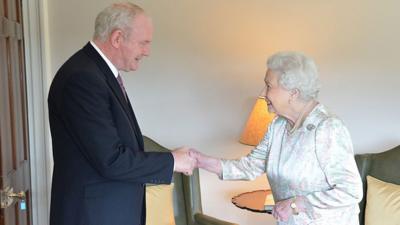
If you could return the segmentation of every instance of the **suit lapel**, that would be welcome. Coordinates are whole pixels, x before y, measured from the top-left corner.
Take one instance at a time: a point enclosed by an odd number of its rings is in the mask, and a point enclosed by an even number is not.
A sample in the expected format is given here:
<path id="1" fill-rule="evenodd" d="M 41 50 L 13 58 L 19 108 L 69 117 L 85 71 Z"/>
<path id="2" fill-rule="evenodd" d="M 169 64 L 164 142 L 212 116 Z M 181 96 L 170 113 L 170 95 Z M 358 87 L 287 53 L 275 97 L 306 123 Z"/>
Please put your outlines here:
<path id="1" fill-rule="evenodd" d="M 144 146 L 143 137 L 138 123 L 132 107 L 128 97 L 127 98 L 128 107 L 130 111 L 130 112 L 133 117 L 133 119 L 134 127 L 138 129 L 135 130 L 135 134 L 141 148 L 142 149 L 144 150 Z"/>
<path id="2" fill-rule="evenodd" d="M 131 126 L 134 131 L 136 138 L 139 143 L 139 145 L 143 150 L 143 140 L 141 132 L 134 113 L 128 98 L 125 98 L 124 94 L 119 85 L 117 80 L 108 65 L 89 42 L 83 49 L 84 52 L 89 55 L 90 58 L 93 59 L 96 64 L 103 73 L 106 79 L 108 85 L 114 94 L 117 98 L 128 118 Z"/>
<path id="3" fill-rule="evenodd" d="M 90 43 L 88 43 L 83 49 L 97 65 L 104 75 L 109 86 L 118 100 L 124 108 L 126 112 L 128 110 L 125 98 L 123 93 L 114 75 L 108 65 Z"/>

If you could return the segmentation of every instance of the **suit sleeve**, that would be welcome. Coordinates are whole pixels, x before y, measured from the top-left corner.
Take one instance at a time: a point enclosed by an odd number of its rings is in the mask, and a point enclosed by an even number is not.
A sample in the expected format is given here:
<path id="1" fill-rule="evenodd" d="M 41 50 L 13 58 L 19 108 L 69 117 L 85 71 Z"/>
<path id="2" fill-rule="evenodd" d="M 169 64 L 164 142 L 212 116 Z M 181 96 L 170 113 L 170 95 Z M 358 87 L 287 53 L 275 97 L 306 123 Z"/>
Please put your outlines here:
<path id="1" fill-rule="evenodd" d="M 63 92 L 62 102 L 60 103 L 60 112 L 66 127 L 77 145 L 82 154 L 86 157 L 89 162 L 103 177 L 114 180 L 121 180 L 142 183 L 170 183 L 172 178 L 174 161 L 171 153 L 157 153 L 143 152 L 123 144 L 119 135 L 114 116 L 111 108 L 119 104 L 112 95 L 106 82 L 94 75 L 89 73 L 81 73 L 73 76 L 68 80 Z"/>

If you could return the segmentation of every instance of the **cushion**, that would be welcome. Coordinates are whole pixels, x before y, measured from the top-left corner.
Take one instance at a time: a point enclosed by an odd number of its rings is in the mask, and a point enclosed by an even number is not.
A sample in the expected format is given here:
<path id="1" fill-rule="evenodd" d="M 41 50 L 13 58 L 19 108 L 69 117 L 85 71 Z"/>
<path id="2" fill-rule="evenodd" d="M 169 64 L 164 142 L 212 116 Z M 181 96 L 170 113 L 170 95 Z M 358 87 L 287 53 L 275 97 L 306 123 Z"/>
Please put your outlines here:
<path id="1" fill-rule="evenodd" d="M 174 184 L 173 183 L 169 185 L 156 185 L 146 186 L 146 225 L 175 225 L 175 222 L 173 206 L 173 188 Z"/>
<path id="2" fill-rule="evenodd" d="M 400 185 L 385 182 L 370 176 L 367 176 L 367 197 L 366 202 L 365 221 L 365 225 L 374 225 L 378 224 L 393 225 L 400 225 Z"/>

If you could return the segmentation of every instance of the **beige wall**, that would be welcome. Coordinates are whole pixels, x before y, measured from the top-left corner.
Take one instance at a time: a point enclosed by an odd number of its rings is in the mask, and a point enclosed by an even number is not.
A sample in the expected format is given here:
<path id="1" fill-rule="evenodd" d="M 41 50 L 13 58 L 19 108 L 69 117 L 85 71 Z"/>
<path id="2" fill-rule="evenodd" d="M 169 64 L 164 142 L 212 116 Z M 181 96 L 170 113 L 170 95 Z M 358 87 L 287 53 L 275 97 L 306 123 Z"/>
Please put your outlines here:
<path id="1" fill-rule="evenodd" d="M 208 154 L 220 157 L 233 158 L 246 154 L 251 148 L 238 143 L 240 133 L 257 95 L 262 90 L 266 57 L 279 50 L 299 50 L 313 57 L 319 66 L 323 85 L 320 100 L 343 118 L 351 132 L 356 153 L 381 151 L 400 144 L 400 133 L 397 128 L 400 123 L 400 90 L 399 61 L 400 18 L 398 1 L 348 0 L 325 1 L 213 0 L 142 0 L 137 2 L 152 16 L 155 27 L 155 34 L 151 57 L 144 60 L 139 71 L 125 76 L 127 88 L 140 124 L 144 133 L 170 148 L 182 145 L 191 145 Z M 74 52 L 85 44 L 91 37 L 94 18 L 97 12 L 113 1 L 107 0 L 48 0 L 49 28 L 48 41 L 50 49 L 49 61 L 52 74 Z M 203 206 L 205 213 L 245 225 L 274 224 L 272 216 L 248 212 L 237 208 L 230 203 L 230 198 L 240 192 L 267 187 L 265 177 L 253 182 L 222 182 L 209 173 L 201 172 Z"/>

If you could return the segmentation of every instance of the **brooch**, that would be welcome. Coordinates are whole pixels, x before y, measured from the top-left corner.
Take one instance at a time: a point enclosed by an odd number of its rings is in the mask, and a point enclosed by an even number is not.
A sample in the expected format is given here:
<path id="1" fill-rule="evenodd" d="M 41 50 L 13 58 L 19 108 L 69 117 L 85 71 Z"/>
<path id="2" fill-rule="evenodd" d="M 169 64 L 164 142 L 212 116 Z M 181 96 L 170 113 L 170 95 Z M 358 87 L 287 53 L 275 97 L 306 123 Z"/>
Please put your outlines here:
<path id="1" fill-rule="evenodd" d="M 316 126 L 312 124 L 308 124 L 306 127 L 309 131 L 313 130 L 315 127 Z"/>

